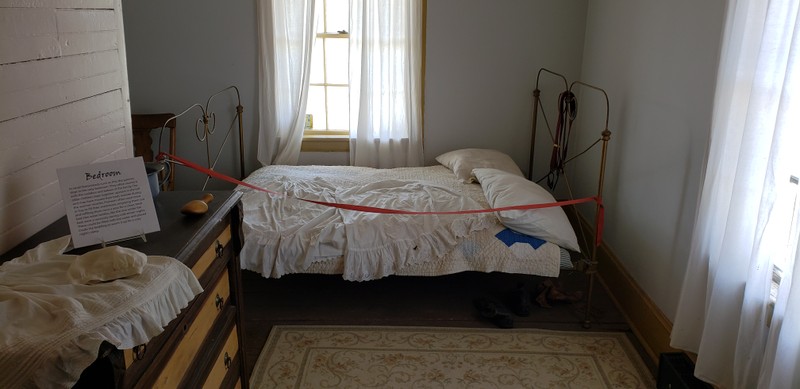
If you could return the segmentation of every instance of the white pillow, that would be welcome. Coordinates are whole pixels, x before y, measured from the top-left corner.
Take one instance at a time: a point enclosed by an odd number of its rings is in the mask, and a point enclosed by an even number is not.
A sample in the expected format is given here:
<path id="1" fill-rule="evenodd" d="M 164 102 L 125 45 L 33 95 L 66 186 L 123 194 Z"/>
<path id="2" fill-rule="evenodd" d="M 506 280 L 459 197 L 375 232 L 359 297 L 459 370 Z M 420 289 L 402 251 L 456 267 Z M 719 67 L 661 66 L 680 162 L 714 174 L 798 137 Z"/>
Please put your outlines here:
<path id="1" fill-rule="evenodd" d="M 504 211 L 496 213 L 502 224 L 517 232 L 536 237 L 574 251 L 580 251 L 575 233 L 566 215 L 561 207 L 555 206 L 539 209 Z M 473 169 L 473 173 L 480 183 L 491 208 L 500 208 L 509 206 L 548 203 L 556 202 L 548 191 L 537 184 L 522 177 L 507 173 L 498 169 L 486 168 Z"/>
<path id="2" fill-rule="evenodd" d="M 502 170 L 519 176 L 523 175 L 516 163 L 506 154 L 496 150 L 486 149 L 467 148 L 451 151 L 440 155 L 436 157 L 436 161 L 453 171 L 461 182 L 468 183 L 475 182 L 475 177 L 472 173 L 473 169 L 478 168 L 493 168 Z"/>

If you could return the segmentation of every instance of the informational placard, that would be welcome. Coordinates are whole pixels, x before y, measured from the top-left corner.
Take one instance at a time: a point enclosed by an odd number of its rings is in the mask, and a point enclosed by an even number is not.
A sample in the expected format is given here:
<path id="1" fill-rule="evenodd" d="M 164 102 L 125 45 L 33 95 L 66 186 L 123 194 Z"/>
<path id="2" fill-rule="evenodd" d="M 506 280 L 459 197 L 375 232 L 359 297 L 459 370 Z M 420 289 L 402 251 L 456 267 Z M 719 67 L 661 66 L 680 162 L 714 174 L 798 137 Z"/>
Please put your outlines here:
<path id="1" fill-rule="evenodd" d="M 61 193 L 65 206 L 74 248 L 98 244 L 106 244 L 133 237 L 144 237 L 147 233 L 159 231 L 160 228 L 142 157 L 132 158 L 59 169 L 57 171 Z"/>

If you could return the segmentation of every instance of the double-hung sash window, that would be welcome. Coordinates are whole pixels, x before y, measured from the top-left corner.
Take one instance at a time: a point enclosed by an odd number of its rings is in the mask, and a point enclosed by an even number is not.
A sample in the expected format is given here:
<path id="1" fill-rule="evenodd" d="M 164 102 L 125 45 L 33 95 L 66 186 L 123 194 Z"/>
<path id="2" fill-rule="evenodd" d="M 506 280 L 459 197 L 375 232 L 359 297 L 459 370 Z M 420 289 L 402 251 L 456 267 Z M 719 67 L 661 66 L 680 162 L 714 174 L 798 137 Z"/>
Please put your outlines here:
<path id="1" fill-rule="evenodd" d="M 351 165 L 380 167 L 415 166 L 422 165 L 422 83 L 425 0 L 382 1 L 362 0 L 323 0 L 285 1 L 273 0 L 259 7 L 259 28 L 263 30 L 260 42 L 264 60 L 259 71 L 260 85 L 260 136 L 265 140 L 259 144 L 259 161 L 265 164 L 296 164 L 301 151 L 349 151 Z"/>
<path id="2" fill-rule="evenodd" d="M 317 0 L 317 15 L 316 38 L 313 49 L 307 107 L 305 117 L 304 138 L 328 137 L 337 138 L 349 138 L 349 32 L 349 0 Z"/>

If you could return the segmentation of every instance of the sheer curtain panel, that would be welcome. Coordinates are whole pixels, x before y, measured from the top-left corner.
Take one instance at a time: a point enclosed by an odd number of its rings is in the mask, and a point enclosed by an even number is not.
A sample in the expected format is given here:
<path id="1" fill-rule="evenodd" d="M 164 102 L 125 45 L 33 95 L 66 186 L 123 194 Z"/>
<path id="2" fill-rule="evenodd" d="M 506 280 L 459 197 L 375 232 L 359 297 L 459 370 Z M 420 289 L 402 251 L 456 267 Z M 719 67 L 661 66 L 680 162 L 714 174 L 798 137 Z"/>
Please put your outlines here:
<path id="1" fill-rule="evenodd" d="M 259 27 L 259 46 L 260 50 L 258 95 L 259 101 L 258 117 L 259 125 L 258 159 L 263 165 L 278 164 L 296 164 L 299 158 L 304 126 L 304 122 L 308 93 L 312 49 L 315 37 L 315 0 L 259 0 L 257 4 Z"/>
<path id="2" fill-rule="evenodd" d="M 351 165 L 384 168 L 404 166 L 419 166 L 423 163 L 421 106 L 422 0 L 385 1 L 369 0 L 351 0 L 350 5 L 351 22 L 350 43 L 350 161 Z"/>
<path id="3" fill-rule="evenodd" d="M 697 353 L 695 375 L 722 388 L 800 388 L 800 277 L 794 278 L 798 260 L 797 239 L 798 232 L 797 185 L 800 167 L 800 107 L 797 100 L 800 89 L 797 58 L 800 45 L 798 18 L 798 0 L 730 0 L 728 4 L 706 168 L 686 273 L 672 331 L 671 346 Z"/>

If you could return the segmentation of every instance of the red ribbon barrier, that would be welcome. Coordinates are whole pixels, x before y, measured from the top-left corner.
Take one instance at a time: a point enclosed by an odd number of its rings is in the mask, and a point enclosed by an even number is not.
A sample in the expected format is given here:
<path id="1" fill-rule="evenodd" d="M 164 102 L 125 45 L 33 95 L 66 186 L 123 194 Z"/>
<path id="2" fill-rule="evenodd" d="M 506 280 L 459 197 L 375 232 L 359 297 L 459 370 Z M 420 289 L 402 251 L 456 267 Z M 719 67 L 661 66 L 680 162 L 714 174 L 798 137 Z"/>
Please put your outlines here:
<path id="1" fill-rule="evenodd" d="M 549 203 L 520 205 L 473 210 L 445 211 L 410 211 L 350 204 L 336 203 L 292 197 L 298 200 L 325 206 L 354 211 L 384 214 L 431 215 L 444 215 L 501 212 L 515 210 L 528 210 L 578 204 L 593 201 L 599 205 L 599 211 L 596 228 L 597 233 L 595 243 L 598 247 L 602 239 L 602 230 L 604 215 L 604 209 L 601 198 L 595 196 Z M 207 175 L 218 179 L 259 191 L 285 197 L 291 197 L 286 194 L 273 191 L 253 185 L 220 173 L 176 156 L 162 152 L 158 155 L 158 159 L 166 158 Z"/>

